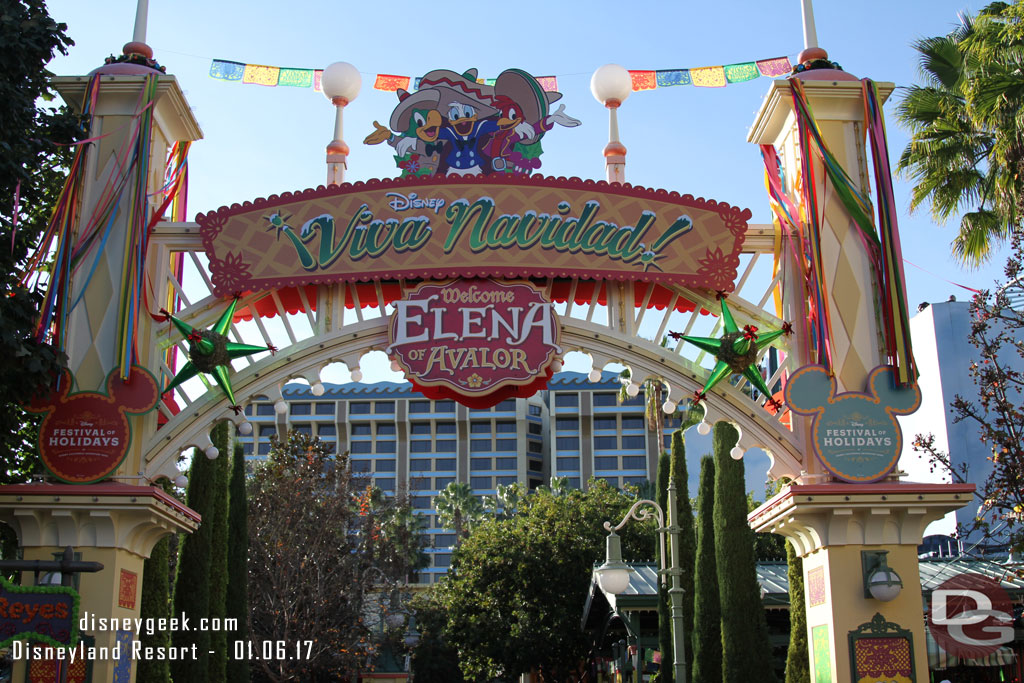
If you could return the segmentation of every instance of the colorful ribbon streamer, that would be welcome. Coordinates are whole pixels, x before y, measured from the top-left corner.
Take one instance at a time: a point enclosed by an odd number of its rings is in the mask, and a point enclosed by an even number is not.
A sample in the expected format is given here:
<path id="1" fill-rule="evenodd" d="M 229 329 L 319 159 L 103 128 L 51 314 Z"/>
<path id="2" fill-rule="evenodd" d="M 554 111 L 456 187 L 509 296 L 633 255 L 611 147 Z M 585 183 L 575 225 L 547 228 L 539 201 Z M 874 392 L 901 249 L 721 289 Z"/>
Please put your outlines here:
<path id="1" fill-rule="evenodd" d="M 729 84 L 746 82 L 763 76 L 771 78 L 790 74 L 793 66 L 787 56 L 749 62 L 738 63 L 721 66 L 709 66 L 692 68 L 659 70 L 653 71 L 629 70 L 633 83 L 633 91 L 649 90 L 657 88 L 692 85 L 698 87 L 723 87 Z"/>

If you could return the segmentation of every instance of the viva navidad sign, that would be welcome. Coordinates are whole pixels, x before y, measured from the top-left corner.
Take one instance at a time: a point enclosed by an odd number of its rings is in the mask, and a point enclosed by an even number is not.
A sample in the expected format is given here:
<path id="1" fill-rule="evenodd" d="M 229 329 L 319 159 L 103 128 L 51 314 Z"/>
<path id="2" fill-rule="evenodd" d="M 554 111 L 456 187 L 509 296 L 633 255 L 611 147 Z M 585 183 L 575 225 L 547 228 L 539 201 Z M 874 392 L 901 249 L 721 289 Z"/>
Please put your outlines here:
<path id="1" fill-rule="evenodd" d="M 453 277 L 571 277 L 669 283 L 725 291 L 732 290 L 750 211 L 711 201 L 667 192 L 573 179 L 510 175 L 493 182 L 486 176 L 378 180 L 281 195 L 220 209 L 197 217 L 217 295 L 309 284 L 382 279 L 447 279 Z"/>

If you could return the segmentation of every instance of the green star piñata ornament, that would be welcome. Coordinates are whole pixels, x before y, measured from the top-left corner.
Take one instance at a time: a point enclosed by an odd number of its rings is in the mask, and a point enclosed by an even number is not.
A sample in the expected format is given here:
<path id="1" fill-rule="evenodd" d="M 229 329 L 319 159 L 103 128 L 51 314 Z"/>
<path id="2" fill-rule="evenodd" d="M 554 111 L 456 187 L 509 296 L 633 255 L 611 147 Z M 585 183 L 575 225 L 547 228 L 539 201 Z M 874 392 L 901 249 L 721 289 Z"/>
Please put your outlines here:
<path id="1" fill-rule="evenodd" d="M 762 349 L 768 346 L 781 336 L 790 334 L 792 330 L 790 323 L 784 323 L 781 329 L 759 334 L 757 326 L 745 325 L 742 329 L 737 326 L 727 305 L 724 296 L 720 296 L 724 334 L 719 338 L 689 336 L 673 332 L 669 335 L 676 340 L 682 339 L 715 356 L 717 361 L 701 391 L 695 393 L 694 402 L 700 402 L 706 398 L 706 393 L 723 379 L 733 374 L 741 374 L 768 398 L 766 403 L 777 409 L 781 407 L 780 403 L 773 398 L 763 379 L 757 366 L 757 359 Z"/>
<path id="2" fill-rule="evenodd" d="M 211 329 L 204 330 L 196 329 L 162 309 L 163 317 L 173 324 L 189 343 L 189 360 L 178 372 L 162 393 L 166 393 L 201 373 L 212 375 L 220 388 L 230 401 L 232 410 L 237 414 L 241 412 L 241 407 L 237 404 L 230 382 L 231 360 L 264 351 L 276 352 L 276 347 L 272 346 L 267 347 L 230 342 L 226 335 L 231 323 L 238 300 L 236 296 L 231 302 L 225 311 Z"/>

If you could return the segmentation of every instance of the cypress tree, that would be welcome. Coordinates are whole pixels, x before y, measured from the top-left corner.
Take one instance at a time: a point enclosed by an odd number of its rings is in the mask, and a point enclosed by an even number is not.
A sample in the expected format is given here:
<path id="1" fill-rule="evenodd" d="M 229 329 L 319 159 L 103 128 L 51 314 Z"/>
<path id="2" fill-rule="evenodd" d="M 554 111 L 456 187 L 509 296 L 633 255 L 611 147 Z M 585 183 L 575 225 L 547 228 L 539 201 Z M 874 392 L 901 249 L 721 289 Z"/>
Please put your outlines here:
<path id="1" fill-rule="evenodd" d="M 218 458 L 214 461 L 215 481 L 215 495 L 211 501 L 210 510 L 212 524 L 209 578 L 210 585 L 209 614 L 212 625 L 220 627 L 210 631 L 209 683 L 225 683 L 227 660 L 227 633 L 223 628 L 226 611 L 226 594 L 228 579 L 227 554 L 228 534 L 228 485 L 230 461 L 228 422 L 224 420 L 213 431 L 213 441 L 219 452 Z"/>
<path id="2" fill-rule="evenodd" d="M 227 568 L 230 579 L 227 586 L 226 603 L 226 618 L 237 620 L 237 629 L 232 635 L 232 640 L 246 640 L 248 636 L 248 509 L 245 485 L 245 459 L 241 444 L 235 445 L 229 489 L 228 538 Z M 229 683 L 249 683 L 250 679 L 249 661 L 244 658 L 229 658 L 227 664 L 227 679 Z"/>
<path id="3" fill-rule="evenodd" d="M 696 541 L 695 537 L 693 512 L 688 490 L 688 478 L 683 430 L 679 429 L 672 434 L 670 476 L 675 485 L 677 496 L 677 522 L 680 527 L 679 538 L 679 563 L 682 570 L 681 585 L 684 591 L 683 598 L 683 627 L 688 630 L 693 623 L 694 605 L 694 581 L 693 572 L 689 570 L 694 566 Z M 683 643 L 689 643 L 689 634 L 683 633 Z M 686 653 L 687 659 L 690 653 Z"/>
<path id="4" fill-rule="evenodd" d="M 694 572 L 695 596 L 692 642 L 693 659 L 691 681 L 722 682 L 722 662 L 721 613 L 715 553 L 714 514 L 715 463 L 711 456 L 705 456 L 701 462 L 698 497 L 697 546 Z"/>
<path id="5" fill-rule="evenodd" d="M 673 679 L 673 670 L 671 620 L 669 600 L 667 586 L 659 583 L 658 621 L 659 629 L 659 647 L 662 658 L 657 679 L 658 683 L 671 683 Z M 659 458 L 656 483 L 657 489 L 657 502 L 663 510 L 668 511 L 668 485 L 670 473 L 670 457 L 667 451 L 662 451 Z M 656 553 L 660 556 L 660 543 L 656 548 Z"/>
<path id="6" fill-rule="evenodd" d="M 209 576 L 214 514 L 211 513 L 216 495 L 216 464 L 198 449 L 193 449 L 187 494 L 187 505 L 202 516 L 202 521 L 194 532 L 183 539 L 179 558 L 178 573 L 174 598 L 174 616 L 183 615 L 190 620 L 190 630 L 178 629 L 172 635 L 173 646 L 177 648 L 195 648 L 196 658 L 186 657 L 171 662 L 172 680 L 191 683 L 208 683 L 210 632 L 198 629 L 198 622 L 210 614 L 210 589 Z M 212 438 L 217 439 L 216 430 L 227 428 L 222 424 L 215 428 Z"/>
<path id="7" fill-rule="evenodd" d="M 155 620 L 169 618 L 169 577 L 168 573 L 169 563 L 168 558 L 170 535 L 157 542 L 144 564 L 142 588 L 140 602 L 140 617 L 144 620 L 150 619 Z M 170 668 L 168 660 L 157 658 L 142 658 L 138 661 L 137 680 L 149 683 L 170 683 Z M 142 630 L 138 635 L 143 647 L 167 648 L 170 644 L 170 633 L 166 630 L 153 629 L 151 634 L 148 630 Z"/>
<path id="8" fill-rule="evenodd" d="M 744 480 L 744 466 L 742 460 L 733 460 L 729 452 L 738 442 L 739 434 L 733 425 L 723 421 L 714 425 L 713 448 L 716 470 L 714 494 L 714 530 L 718 579 L 722 617 L 723 683 L 776 683 L 764 611 L 757 580 L 753 544 L 753 533 L 746 521 L 747 503 Z"/>
<path id="9" fill-rule="evenodd" d="M 790 634 L 787 654 L 785 683 L 811 683 L 811 677 L 808 647 L 804 581 L 802 567 L 802 559 L 797 557 L 792 544 L 787 543 L 788 576 L 790 607 Z"/>

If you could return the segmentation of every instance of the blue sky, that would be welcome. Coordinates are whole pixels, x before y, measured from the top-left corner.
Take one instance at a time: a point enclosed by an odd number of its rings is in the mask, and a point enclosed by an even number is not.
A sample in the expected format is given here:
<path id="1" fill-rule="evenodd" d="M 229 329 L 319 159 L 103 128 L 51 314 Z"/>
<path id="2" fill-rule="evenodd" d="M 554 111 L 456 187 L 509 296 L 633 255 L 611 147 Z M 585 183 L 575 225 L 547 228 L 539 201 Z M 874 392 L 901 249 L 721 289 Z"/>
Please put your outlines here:
<path id="1" fill-rule="evenodd" d="M 418 76 L 434 68 L 479 69 L 480 76 L 493 76 L 510 67 L 558 77 L 567 113 L 584 121 L 577 129 L 557 129 L 544 138 L 543 174 L 602 179 L 604 173 L 601 152 L 607 137 L 607 114 L 589 92 L 590 75 L 601 65 L 612 61 L 631 69 L 660 69 L 727 64 L 785 55 L 793 59 L 802 47 L 800 0 L 711 2 L 523 2 L 508 4 L 302 2 L 151 0 L 147 40 L 160 62 L 179 79 L 206 137 L 191 152 L 190 214 L 271 194 L 319 185 L 325 181 L 324 149 L 333 132 L 333 107 L 312 89 L 270 88 L 215 80 L 207 76 L 212 58 L 292 67 L 319 68 L 339 59 L 353 63 L 363 74 L 363 91 L 345 111 L 345 138 L 352 150 L 348 180 L 397 175 L 387 147 L 362 145 L 374 119 L 387 122 L 396 95 L 371 89 L 377 72 Z M 718 89 L 678 87 L 634 93 L 620 110 L 621 138 L 628 149 L 626 176 L 630 183 L 705 197 L 752 209 L 754 223 L 770 221 L 758 151 L 745 137 L 769 84 L 763 78 Z M 817 1 L 815 11 L 819 42 L 844 69 L 858 76 L 908 86 L 916 77 L 915 52 L 908 46 L 916 38 L 947 33 L 960 10 L 975 11 L 984 3 L 943 0 L 868 1 L 841 3 Z M 989 286 L 999 277 L 1004 259 L 997 255 L 989 268 L 966 272 L 948 254 L 954 226 L 936 227 L 925 211 L 908 216 L 908 186 L 896 184 L 905 258 L 935 275 L 907 265 L 908 299 L 912 304 L 968 295 L 945 280 L 975 287 Z M 136 4 L 129 0 L 105 0 L 102 11 L 78 0 L 54 0 L 48 4 L 54 18 L 67 24 L 75 44 L 69 57 L 57 58 L 49 68 L 60 75 L 85 74 L 131 39 Z M 889 103 L 885 108 L 892 161 L 907 142 Z"/>
<path id="2" fill-rule="evenodd" d="M 345 138 L 352 150 L 347 181 L 398 175 L 387 147 L 362 145 L 375 119 L 387 123 L 396 95 L 371 89 L 377 72 L 417 76 L 435 68 L 478 69 L 481 76 L 495 76 L 507 67 L 557 77 L 567 113 L 583 121 L 579 128 L 554 130 L 545 137 L 542 174 L 604 179 L 602 149 L 607 139 L 607 113 L 588 91 L 591 74 L 600 65 L 614 61 L 630 69 L 672 69 L 736 63 L 787 55 L 793 60 L 803 46 L 800 0 L 708 2 L 544 2 L 525 0 L 517 3 L 303 2 L 151 0 L 147 40 L 159 62 L 178 78 L 205 136 L 191 151 L 189 217 L 228 204 L 324 184 L 326 174 L 324 150 L 333 133 L 334 107 L 313 89 L 271 88 L 214 80 L 208 74 L 213 58 L 299 68 L 321 68 L 334 61 L 351 61 L 364 75 L 361 94 L 345 111 Z M 752 209 L 754 223 L 770 222 L 759 150 L 745 139 L 769 84 L 764 78 L 719 89 L 676 87 L 633 93 L 620 110 L 621 139 L 628 148 L 626 179 L 633 184 L 688 193 Z M 848 72 L 905 87 L 916 79 L 915 39 L 949 32 L 960 10 L 974 12 L 986 3 L 943 0 L 864 0 L 846 3 L 817 1 L 815 13 L 819 42 Z M 931 272 L 906 265 L 909 305 L 970 295 L 947 280 L 973 287 L 989 287 L 1000 277 L 1005 256 L 998 254 L 987 268 L 965 271 L 948 254 L 954 226 L 937 227 L 925 211 L 909 216 L 909 186 L 898 180 L 896 190 L 905 259 Z M 105 0 L 102 4 L 68 0 L 50 1 L 51 16 L 67 24 L 75 44 L 69 56 L 54 60 L 49 69 L 59 75 L 87 74 L 132 37 L 136 3 L 128 0 Z M 885 107 L 892 163 L 907 142 L 894 118 L 894 100 Z"/>

